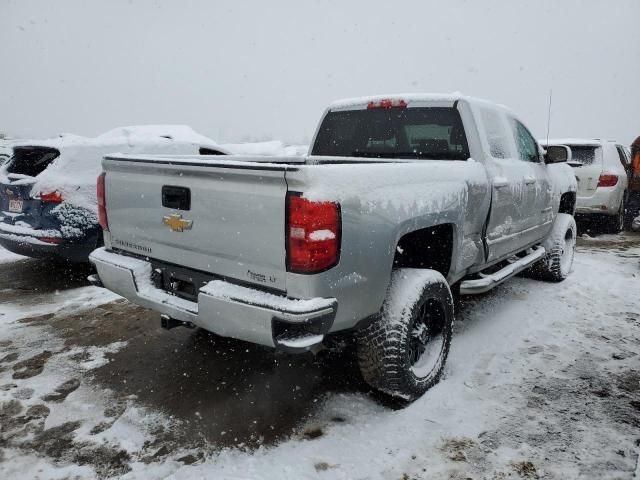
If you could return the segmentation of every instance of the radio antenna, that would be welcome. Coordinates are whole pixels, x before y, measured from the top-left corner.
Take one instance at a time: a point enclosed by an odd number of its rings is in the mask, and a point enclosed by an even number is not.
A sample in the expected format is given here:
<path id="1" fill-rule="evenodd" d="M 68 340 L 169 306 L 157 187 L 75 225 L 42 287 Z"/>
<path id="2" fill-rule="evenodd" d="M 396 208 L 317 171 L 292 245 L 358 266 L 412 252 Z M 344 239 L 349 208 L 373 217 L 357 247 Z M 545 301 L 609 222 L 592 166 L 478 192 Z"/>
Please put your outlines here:
<path id="1" fill-rule="evenodd" d="M 550 129 L 551 114 L 552 98 L 552 89 L 550 89 L 549 97 L 548 116 L 547 130 L 546 141 L 547 147 L 548 145 Z"/>

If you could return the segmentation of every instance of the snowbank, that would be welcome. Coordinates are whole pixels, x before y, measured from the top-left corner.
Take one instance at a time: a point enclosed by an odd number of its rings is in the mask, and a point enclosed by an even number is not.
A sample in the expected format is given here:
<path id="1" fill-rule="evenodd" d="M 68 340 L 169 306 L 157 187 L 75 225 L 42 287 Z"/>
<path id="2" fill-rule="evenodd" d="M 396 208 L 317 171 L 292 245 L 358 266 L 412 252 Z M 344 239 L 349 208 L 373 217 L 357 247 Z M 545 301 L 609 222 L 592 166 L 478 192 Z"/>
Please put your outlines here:
<path id="1" fill-rule="evenodd" d="M 144 139 L 152 141 L 162 138 L 189 143 L 196 145 L 216 147 L 218 145 L 209 138 L 194 131 L 191 127 L 184 125 L 143 125 L 139 126 L 129 126 L 116 128 L 104 133 L 96 138 L 104 140 L 114 139 L 119 142 L 124 138 L 131 139 L 134 143 Z"/>

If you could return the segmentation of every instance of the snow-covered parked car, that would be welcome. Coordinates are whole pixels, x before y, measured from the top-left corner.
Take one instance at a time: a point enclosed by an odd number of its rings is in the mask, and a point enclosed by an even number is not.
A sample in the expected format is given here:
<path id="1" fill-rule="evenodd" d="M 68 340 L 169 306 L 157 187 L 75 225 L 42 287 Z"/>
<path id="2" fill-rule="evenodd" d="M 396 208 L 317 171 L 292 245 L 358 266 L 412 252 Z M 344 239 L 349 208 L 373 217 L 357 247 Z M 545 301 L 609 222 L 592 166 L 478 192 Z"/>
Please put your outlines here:
<path id="1" fill-rule="evenodd" d="M 625 204 L 627 196 L 628 182 L 628 175 L 630 160 L 628 151 L 624 146 L 614 141 L 595 139 L 570 139 L 551 139 L 547 141 L 541 141 L 541 145 L 565 145 L 569 147 L 572 153 L 569 165 L 573 167 L 578 184 L 576 207 L 576 218 L 587 218 L 598 221 L 607 233 L 618 233 L 623 229 L 625 221 Z"/>
<path id="2" fill-rule="evenodd" d="M 101 170 L 101 160 L 105 154 L 114 152 L 194 155 L 203 154 L 217 155 L 229 153 L 207 137 L 198 134 L 186 126 L 173 126 L 151 125 L 118 128 L 94 138 L 65 135 L 55 139 L 17 142 L 13 144 L 13 153 L 10 160 L 0 168 L 0 245 L 13 252 L 34 257 L 53 257 L 73 261 L 87 261 L 89 253 L 102 243 L 102 232 L 98 224 L 95 179 Z"/>
<path id="3" fill-rule="evenodd" d="M 415 399 L 439 380 L 450 346 L 453 316 L 452 289 L 468 295 L 485 292 L 531 266 L 543 278 L 558 282 L 570 275 L 577 232 L 573 216 L 577 186 L 571 167 L 562 164 L 570 155 L 568 147 L 548 147 L 546 155 L 524 124 L 508 110 L 485 101 L 457 95 L 404 95 L 353 99 L 331 104 L 320 122 L 309 156 L 264 158 L 250 157 L 218 158 L 139 155 L 106 155 L 98 182 L 100 218 L 106 244 L 89 256 L 98 273 L 92 280 L 138 304 L 160 311 L 163 327 L 198 326 L 215 333 L 292 352 L 314 349 L 335 335 L 356 335 L 361 374 L 373 388 L 402 399 Z"/>

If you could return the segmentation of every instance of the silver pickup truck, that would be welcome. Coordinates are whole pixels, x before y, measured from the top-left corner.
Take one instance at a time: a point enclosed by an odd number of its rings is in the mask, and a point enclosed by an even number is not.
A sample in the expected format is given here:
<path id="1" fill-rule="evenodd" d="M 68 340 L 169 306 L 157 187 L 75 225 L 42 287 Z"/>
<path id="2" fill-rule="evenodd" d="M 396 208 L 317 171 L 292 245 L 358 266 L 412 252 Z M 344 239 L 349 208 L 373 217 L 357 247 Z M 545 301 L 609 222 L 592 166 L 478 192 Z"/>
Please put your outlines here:
<path id="1" fill-rule="evenodd" d="M 570 166 L 560 164 L 570 157 L 570 149 L 558 145 L 544 151 L 521 121 L 507 109 L 488 102 L 457 95 L 397 95 L 346 100 L 332 104 L 324 114 L 307 157 L 246 157 L 107 155 L 103 161 L 104 172 L 98 179 L 98 204 L 105 245 L 89 256 L 97 271 L 94 281 L 138 304 L 159 311 L 163 327 L 196 326 L 215 333 L 292 352 L 312 350 L 342 333 L 356 336 L 358 361 L 364 378 L 375 390 L 408 400 L 417 398 L 439 380 L 449 350 L 454 312 L 453 293 L 472 294 L 485 292 L 525 269 L 549 281 L 562 281 L 571 270 L 576 236 L 575 221 L 576 181 Z"/>

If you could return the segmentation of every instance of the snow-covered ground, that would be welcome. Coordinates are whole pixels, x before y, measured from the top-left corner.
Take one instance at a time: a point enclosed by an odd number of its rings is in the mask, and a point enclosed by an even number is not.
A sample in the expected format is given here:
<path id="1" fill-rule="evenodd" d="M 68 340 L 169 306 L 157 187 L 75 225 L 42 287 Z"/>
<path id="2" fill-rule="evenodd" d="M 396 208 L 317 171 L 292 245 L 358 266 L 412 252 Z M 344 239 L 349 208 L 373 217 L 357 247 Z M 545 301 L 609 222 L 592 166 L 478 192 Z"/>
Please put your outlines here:
<path id="1" fill-rule="evenodd" d="M 0 478 L 53 478 L 115 476 L 125 478 L 326 479 L 635 478 L 640 439 L 640 235 L 628 234 L 582 239 L 572 276 L 558 285 L 518 277 L 485 296 L 463 299 L 444 379 L 420 399 L 402 410 L 382 403 L 363 387 L 346 358 L 317 367 L 313 360 L 271 354 L 237 342 L 208 344 L 215 361 L 206 363 L 207 350 L 193 352 L 197 332 L 160 332 L 149 327 L 153 315 L 118 300 L 107 292 L 90 287 L 16 293 L 9 279 L 33 263 L 0 264 Z M 236 425 L 258 423 L 249 436 Z M 291 404 L 279 407 L 276 398 L 290 395 Z M 195 405 L 185 412 L 173 403 Z M 173 355 L 176 361 L 159 365 L 163 358 Z M 274 396 L 272 391 L 285 385 L 289 389 Z M 273 429 L 281 432 L 271 440 L 269 434 Z M 215 400 L 218 410 L 208 408 Z M 259 360 L 247 364 L 245 357 Z"/>
<path id="2" fill-rule="evenodd" d="M 16 254 L 15 254 L 7 250 L 0 247 L 0 264 L 5 263 L 15 262 L 19 260 L 20 260 L 27 258 L 20 255 Z"/>

